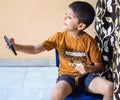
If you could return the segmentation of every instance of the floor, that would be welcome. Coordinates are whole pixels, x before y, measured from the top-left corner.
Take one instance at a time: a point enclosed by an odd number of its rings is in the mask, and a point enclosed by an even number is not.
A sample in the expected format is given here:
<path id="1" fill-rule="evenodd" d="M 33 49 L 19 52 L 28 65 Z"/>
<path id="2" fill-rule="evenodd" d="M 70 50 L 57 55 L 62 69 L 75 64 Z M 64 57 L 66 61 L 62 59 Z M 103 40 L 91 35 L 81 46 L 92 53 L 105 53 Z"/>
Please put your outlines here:
<path id="1" fill-rule="evenodd" d="M 53 88 L 55 84 L 57 76 L 57 67 L 45 67 L 47 66 L 41 67 L 36 66 L 24 67 L 19 67 L 21 66 L 13 67 L 8 67 L 4 66 L 6 67 L 0 67 L 0 100 L 49 100 L 50 95 Z"/>

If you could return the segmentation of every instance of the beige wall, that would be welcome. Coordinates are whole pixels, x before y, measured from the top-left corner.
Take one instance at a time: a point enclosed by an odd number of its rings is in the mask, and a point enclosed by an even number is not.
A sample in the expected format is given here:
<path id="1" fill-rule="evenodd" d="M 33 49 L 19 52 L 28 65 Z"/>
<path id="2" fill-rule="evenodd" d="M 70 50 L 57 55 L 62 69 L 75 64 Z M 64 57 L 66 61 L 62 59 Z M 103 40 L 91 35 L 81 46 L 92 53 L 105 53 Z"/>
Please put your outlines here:
<path id="1" fill-rule="evenodd" d="M 3 39 L 3 36 L 6 35 L 9 37 L 13 37 L 17 43 L 26 44 L 37 44 L 41 42 L 52 34 L 58 31 L 62 31 L 63 29 L 61 24 L 62 20 L 62 16 L 63 17 L 69 3 L 76 0 L 0 0 L 0 58 L 42 58 L 53 58 L 54 56 L 54 50 L 53 50 L 49 52 L 45 52 L 40 54 L 34 55 L 19 53 L 18 52 L 18 56 L 14 56 L 12 52 L 11 54 L 11 51 L 5 48 L 4 47 L 2 43 Z M 94 31 L 94 25 L 92 25 L 86 30 L 93 35 Z M 82 0 L 90 2 L 95 8 L 96 1 L 97 0 Z"/>

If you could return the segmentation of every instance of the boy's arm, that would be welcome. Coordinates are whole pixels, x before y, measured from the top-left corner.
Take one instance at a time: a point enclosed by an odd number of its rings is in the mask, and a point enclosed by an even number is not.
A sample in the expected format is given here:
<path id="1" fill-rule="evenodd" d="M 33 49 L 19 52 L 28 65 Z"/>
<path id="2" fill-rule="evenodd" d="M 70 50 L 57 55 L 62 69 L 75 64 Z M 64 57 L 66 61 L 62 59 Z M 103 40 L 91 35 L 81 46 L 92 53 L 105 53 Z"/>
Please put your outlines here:
<path id="1" fill-rule="evenodd" d="M 42 44 L 36 45 L 23 45 L 15 43 L 13 38 L 10 39 L 10 40 L 16 51 L 17 51 L 30 54 L 36 54 L 46 50 Z"/>
<path id="2" fill-rule="evenodd" d="M 84 74 L 89 72 L 96 73 L 104 71 L 103 70 L 103 63 L 101 62 L 97 62 L 99 63 L 95 63 L 92 65 L 81 64 L 80 66 L 76 66 L 75 69 L 77 71 L 82 74 Z"/>
<path id="3" fill-rule="evenodd" d="M 92 72 L 97 73 L 98 72 L 102 72 L 104 68 L 103 67 L 103 63 L 101 62 L 96 62 L 98 63 L 94 63 L 93 65 L 86 65 L 87 69 L 88 67 L 88 72 Z"/>
<path id="4" fill-rule="evenodd" d="M 35 45 L 24 45 L 16 44 L 17 43 L 13 44 L 13 45 L 16 50 L 17 51 L 30 54 L 36 54 L 41 52 L 45 50 L 46 50 L 43 46 L 42 44 L 37 45 L 33 46 Z"/>

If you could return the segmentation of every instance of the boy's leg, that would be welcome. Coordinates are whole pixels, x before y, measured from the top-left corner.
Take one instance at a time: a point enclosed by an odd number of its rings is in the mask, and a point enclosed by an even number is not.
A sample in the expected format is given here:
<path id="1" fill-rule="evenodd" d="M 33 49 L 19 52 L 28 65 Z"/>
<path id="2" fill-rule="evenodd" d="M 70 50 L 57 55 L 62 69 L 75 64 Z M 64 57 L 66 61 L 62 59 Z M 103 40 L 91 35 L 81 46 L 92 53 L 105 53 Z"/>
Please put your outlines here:
<path id="1" fill-rule="evenodd" d="M 113 100 L 113 91 L 114 87 L 113 83 L 107 80 L 100 77 L 95 77 L 91 82 L 88 88 L 88 92 L 93 93 L 102 94 L 103 96 L 103 100 Z"/>
<path id="2" fill-rule="evenodd" d="M 67 82 L 63 80 L 59 81 L 56 83 L 56 85 L 53 90 L 51 96 L 50 100 L 62 100 L 72 92 L 72 88 L 70 84 Z"/>

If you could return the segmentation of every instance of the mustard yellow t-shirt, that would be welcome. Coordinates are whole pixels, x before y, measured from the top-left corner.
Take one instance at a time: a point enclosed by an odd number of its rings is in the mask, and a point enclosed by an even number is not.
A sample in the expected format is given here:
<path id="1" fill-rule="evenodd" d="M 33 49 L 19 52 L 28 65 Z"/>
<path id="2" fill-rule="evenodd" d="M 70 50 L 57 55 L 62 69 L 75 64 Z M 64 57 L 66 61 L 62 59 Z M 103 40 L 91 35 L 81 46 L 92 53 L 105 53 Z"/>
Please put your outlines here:
<path id="1" fill-rule="evenodd" d="M 45 49 L 49 51 L 50 50 L 54 48 L 58 50 L 59 54 L 59 58 L 60 62 L 59 67 L 59 75 L 68 74 L 76 76 L 79 76 L 80 74 L 80 73 L 75 71 L 75 66 L 76 66 L 81 63 L 92 64 L 95 62 L 97 62 L 101 61 L 101 55 L 98 47 L 95 41 L 91 36 L 86 33 L 84 33 L 81 37 L 75 38 L 71 37 L 67 31 L 62 31 L 64 32 L 58 32 L 53 35 L 43 42 L 43 47 L 44 45 Z"/>

